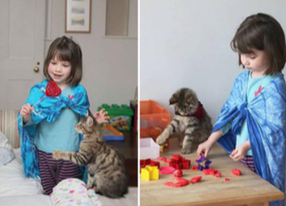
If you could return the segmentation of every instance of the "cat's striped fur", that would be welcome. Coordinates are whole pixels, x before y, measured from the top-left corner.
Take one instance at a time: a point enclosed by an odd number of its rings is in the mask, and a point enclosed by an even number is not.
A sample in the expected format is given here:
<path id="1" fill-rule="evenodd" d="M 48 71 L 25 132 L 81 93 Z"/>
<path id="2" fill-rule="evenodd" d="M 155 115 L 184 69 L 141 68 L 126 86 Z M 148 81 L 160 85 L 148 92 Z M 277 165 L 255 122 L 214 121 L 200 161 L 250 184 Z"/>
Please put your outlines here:
<path id="1" fill-rule="evenodd" d="M 127 170 L 125 164 L 125 160 L 123 156 L 115 149 L 106 144 L 99 133 L 96 120 L 90 115 L 79 122 L 76 126 L 77 132 L 82 133 L 84 137 L 80 145 L 80 149 L 77 153 L 73 152 L 54 151 L 53 156 L 54 159 L 59 159 L 68 160 L 75 163 L 79 165 L 87 165 L 88 169 L 88 173 L 87 188 L 93 188 L 96 192 L 111 198 L 117 198 L 121 197 L 128 192 L 128 179 Z"/>
<path id="2" fill-rule="evenodd" d="M 207 113 L 204 108 L 200 107 L 202 116 L 200 118 L 195 115 L 199 108 L 200 103 L 194 91 L 188 88 L 181 88 L 177 92 L 173 94 L 169 101 L 171 106 L 173 104 L 176 112 L 174 117 L 169 125 L 165 129 L 157 138 L 156 142 L 161 145 L 165 144 L 167 140 L 173 133 L 178 132 L 184 132 L 184 138 L 182 143 L 180 143 L 182 146 L 181 154 L 188 154 L 192 152 L 191 149 L 193 142 L 200 143 L 206 140 L 209 136 L 213 128 L 211 123 L 211 119 Z"/>

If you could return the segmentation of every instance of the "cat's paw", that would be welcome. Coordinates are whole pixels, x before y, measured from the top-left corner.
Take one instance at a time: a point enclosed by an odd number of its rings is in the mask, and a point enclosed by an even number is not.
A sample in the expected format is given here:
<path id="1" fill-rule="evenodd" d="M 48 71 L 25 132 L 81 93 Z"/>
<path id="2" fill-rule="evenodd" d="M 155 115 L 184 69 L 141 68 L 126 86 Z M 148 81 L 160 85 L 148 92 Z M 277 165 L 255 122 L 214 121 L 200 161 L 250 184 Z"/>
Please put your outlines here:
<path id="1" fill-rule="evenodd" d="M 61 158 L 60 151 L 54 151 L 53 154 L 53 159 L 58 160 L 62 159 Z"/>
<path id="2" fill-rule="evenodd" d="M 182 148 L 181 150 L 181 154 L 190 154 L 192 152 L 190 148 Z"/>
<path id="3" fill-rule="evenodd" d="M 164 145 L 166 142 L 163 136 L 161 136 L 161 135 L 157 137 L 156 142 L 156 143 L 160 145 Z"/>

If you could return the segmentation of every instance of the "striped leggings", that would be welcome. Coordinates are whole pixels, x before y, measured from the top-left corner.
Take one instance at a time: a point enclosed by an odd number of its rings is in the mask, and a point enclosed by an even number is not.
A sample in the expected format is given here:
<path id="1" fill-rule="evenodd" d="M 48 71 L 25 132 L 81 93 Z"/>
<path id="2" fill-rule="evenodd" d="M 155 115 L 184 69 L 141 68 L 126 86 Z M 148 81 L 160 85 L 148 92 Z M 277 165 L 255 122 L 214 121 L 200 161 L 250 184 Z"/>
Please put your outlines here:
<path id="1" fill-rule="evenodd" d="M 244 156 L 246 157 L 239 161 L 242 163 L 251 170 L 256 173 L 256 171 L 254 163 L 253 156 Z"/>
<path id="2" fill-rule="evenodd" d="M 52 153 L 48 153 L 38 150 L 39 166 L 41 181 L 45 194 L 49 195 L 52 193 L 53 187 L 57 185 L 61 180 L 68 178 L 81 178 L 81 175 L 79 171 L 79 166 L 71 162 L 62 160 L 54 160 L 52 157 Z"/>

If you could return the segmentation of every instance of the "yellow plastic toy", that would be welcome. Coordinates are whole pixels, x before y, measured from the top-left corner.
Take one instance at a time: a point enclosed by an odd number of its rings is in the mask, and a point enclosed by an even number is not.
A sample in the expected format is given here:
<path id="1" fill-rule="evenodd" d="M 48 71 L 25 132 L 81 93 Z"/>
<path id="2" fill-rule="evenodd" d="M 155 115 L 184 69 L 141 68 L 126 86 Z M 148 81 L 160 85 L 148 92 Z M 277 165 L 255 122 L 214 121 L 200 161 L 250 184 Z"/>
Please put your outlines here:
<path id="1" fill-rule="evenodd" d="M 158 180 L 159 178 L 159 171 L 157 167 L 158 166 L 146 166 L 146 167 L 141 169 L 141 178 L 147 180 L 147 181 L 154 180 Z"/>
<path id="2" fill-rule="evenodd" d="M 163 144 L 165 145 L 160 145 L 160 152 L 163 153 L 165 148 L 168 148 L 168 143 Z"/>
<path id="3" fill-rule="evenodd" d="M 160 152 L 163 153 L 164 151 L 164 145 L 160 145 Z"/>

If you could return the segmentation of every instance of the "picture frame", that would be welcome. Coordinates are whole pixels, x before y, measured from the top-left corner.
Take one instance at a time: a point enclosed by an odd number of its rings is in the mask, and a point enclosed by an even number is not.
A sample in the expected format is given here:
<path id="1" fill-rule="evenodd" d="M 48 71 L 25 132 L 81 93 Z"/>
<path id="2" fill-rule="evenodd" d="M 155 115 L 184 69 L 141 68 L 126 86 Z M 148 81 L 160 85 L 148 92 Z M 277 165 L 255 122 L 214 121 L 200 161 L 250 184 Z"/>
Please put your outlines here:
<path id="1" fill-rule="evenodd" d="M 68 33 L 90 33 L 91 31 L 91 0 L 65 0 L 65 32 Z"/>

